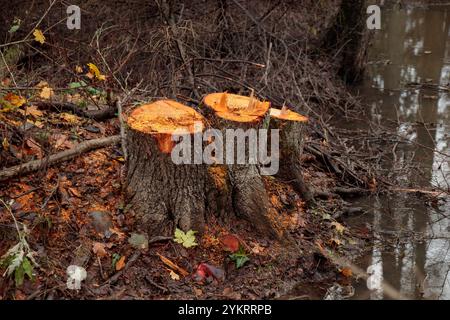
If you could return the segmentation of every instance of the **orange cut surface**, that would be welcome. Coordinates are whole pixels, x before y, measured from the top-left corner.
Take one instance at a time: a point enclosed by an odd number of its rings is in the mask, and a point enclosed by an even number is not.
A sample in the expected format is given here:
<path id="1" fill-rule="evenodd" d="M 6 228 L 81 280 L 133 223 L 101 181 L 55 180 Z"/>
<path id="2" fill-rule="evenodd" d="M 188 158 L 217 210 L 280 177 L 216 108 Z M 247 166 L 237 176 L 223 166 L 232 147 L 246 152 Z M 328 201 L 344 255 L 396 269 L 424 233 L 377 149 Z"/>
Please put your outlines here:
<path id="1" fill-rule="evenodd" d="M 153 103 L 143 105 L 132 111 L 127 121 L 128 125 L 133 129 L 144 133 L 155 134 L 164 134 L 193 133 L 202 132 L 204 128 L 204 117 L 194 110 L 194 109 L 172 100 L 160 100 Z"/>
<path id="2" fill-rule="evenodd" d="M 152 134 L 157 140 L 159 150 L 164 153 L 170 153 L 175 145 L 175 143 L 172 139 L 172 135 L 191 134 L 202 132 L 204 128 L 204 117 L 193 109 L 189 107 L 172 100 L 160 100 L 153 103 L 143 105 L 133 110 L 127 120 L 128 125 L 134 130 L 145 133 Z"/>
<path id="3" fill-rule="evenodd" d="M 270 108 L 269 112 L 271 117 L 282 120 L 296 121 L 301 122 L 307 122 L 308 118 L 296 112 L 286 109 L 282 109 Z"/>
<path id="4" fill-rule="evenodd" d="M 206 96 L 203 101 L 204 101 L 205 105 L 209 107 L 215 111 L 217 116 L 229 120 L 239 122 L 253 122 L 263 117 L 267 112 L 270 106 L 270 102 L 261 101 L 253 97 L 243 96 L 224 92 L 222 93 L 213 93 Z"/>

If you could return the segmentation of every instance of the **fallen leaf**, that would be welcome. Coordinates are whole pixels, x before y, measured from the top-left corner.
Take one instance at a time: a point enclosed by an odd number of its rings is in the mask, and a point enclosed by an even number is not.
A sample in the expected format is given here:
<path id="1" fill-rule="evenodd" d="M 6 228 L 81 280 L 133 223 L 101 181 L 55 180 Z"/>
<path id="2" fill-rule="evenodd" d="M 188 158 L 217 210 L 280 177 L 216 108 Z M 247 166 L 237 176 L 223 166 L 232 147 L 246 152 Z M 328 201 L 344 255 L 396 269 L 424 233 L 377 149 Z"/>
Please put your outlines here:
<path id="1" fill-rule="evenodd" d="M 75 68 L 75 72 L 79 74 L 82 73 L 83 73 L 83 68 L 82 67 L 77 65 Z"/>
<path id="2" fill-rule="evenodd" d="M 235 252 L 239 249 L 240 244 L 238 238 L 235 236 L 231 234 L 229 234 L 220 238 L 220 242 L 222 243 L 223 247 L 226 251 Z"/>
<path id="3" fill-rule="evenodd" d="M 170 269 L 168 269 L 170 277 L 171 277 L 171 279 L 176 281 L 180 280 L 180 276 L 172 270 Z"/>
<path id="4" fill-rule="evenodd" d="M 30 106 L 25 108 L 25 114 L 30 115 L 31 115 L 36 118 L 38 118 L 44 115 L 44 113 L 38 109 L 38 107 L 34 105 Z"/>
<path id="5" fill-rule="evenodd" d="M 11 80 L 10 78 L 6 78 L 2 80 L 0 81 L 2 82 L 0 82 L 2 86 L 7 87 L 11 84 Z"/>
<path id="6" fill-rule="evenodd" d="M 38 157 L 37 158 L 41 159 L 43 155 L 42 153 L 42 149 L 39 143 L 37 143 L 34 139 L 30 138 L 27 138 L 25 142 L 26 146 L 30 149 L 29 150 L 27 153 L 30 155 L 34 155 Z"/>
<path id="7" fill-rule="evenodd" d="M 189 273 L 184 269 L 180 267 L 173 262 L 169 259 L 165 257 L 158 253 L 157 254 L 162 262 L 170 268 L 177 271 L 183 276 L 187 276 Z"/>
<path id="8" fill-rule="evenodd" d="M 103 243 L 98 242 L 94 242 L 93 247 L 92 249 L 95 254 L 99 257 L 104 257 L 108 254 L 107 253 L 105 249 L 105 244 Z M 117 265 L 116 263 L 116 267 L 117 269 Z"/>
<path id="9" fill-rule="evenodd" d="M 21 96 L 12 93 L 8 93 L 2 98 L 6 101 L 9 102 L 12 106 L 17 107 L 19 107 L 26 103 L 26 99 Z"/>
<path id="10" fill-rule="evenodd" d="M 58 149 L 67 141 L 68 137 L 66 135 L 62 134 L 55 134 L 53 135 L 52 136 L 52 140 L 54 140 L 54 148 L 57 149 Z"/>
<path id="11" fill-rule="evenodd" d="M 45 42 L 45 37 L 42 32 L 41 30 L 37 29 L 35 29 L 33 33 L 34 37 L 35 37 L 35 41 L 40 42 L 38 43 L 44 44 Z"/>
<path id="12" fill-rule="evenodd" d="M 196 242 L 195 233 L 197 233 L 197 231 L 190 230 L 186 233 L 181 230 L 177 228 L 176 227 L 174 241 L 181 244 L 186 248 L 190 248 L 198 245 Z"/>
<path id="13" fill-rule="evenodd" d="M 70 187 L 68 189 L 72 195 L 77 196 L 75 197 L 81 198 L 82 196 L 79 191 L 76 188 Z"/>
<path id="14" fill-rule="evenodd" d="M 122 270 L 125 266 L 125 261 L 126 257 L 124 256 L 122 256 L 117 262 L 115 265 L 115 270 L 118 271 Z"/>
<path id="15" fill-rule="evenodd" d="M 27 119 L 27 123 L 30 124 L 31 124 L 39 128 L 43 128 L 44 126 L 42 122 L 38 120 L 34 121 L 32 121 L 29 119 Z"/>
<path id="16" fill-rule="evenodd" d="M 193 289 L 196 296 L 198 297 L 202 295 L 203 295 L 203 291 L 199 288 L 195 288 L 195 286 Z"/>
<path id="17" fill-rule="evenodd" d="M 42 89 L 40 93 L 40 98 L 49 100 L 54 94 L 53 89 L 47 86 L 43 88 Z"/>
<path id="18" fill-rule="evenodd" d="M 72 114 L 66 113 L 61 113 L 60 116 L 61 118 L 69 123 L 74 124 L 79 124 L 80 122 L 80 118 L 77 116 Z"/>
<path id="19" fill-rule="evenodd" d="M 264 248 L 258 243 L 257 242 L 253 248 L 252 247 L 252 251 L 254 254 L 258 254 L 264 251 Z"/>
<path id="20" fill-rule="evenodd" d="M 106 76 L 101 74 L 100 71 L 96 65 L 92 63 L 88 63 L 87 65 L 89 68 L 89 73 L 94 76 L 95 76 L 96 79 L 101 80 L 106 80 Z"/>
<path id="21" fill-rule="evenodd" d="M 351 269 L 348 267 L 346 267 L 340 270 L 340 272 L 346 277 L 351 277 L 353 273 Z"/>
<path id="22" fill-rule="evenodd" d="M 9 149 L 9 145 L 10 145 L 6 137 L 5 136 L 2 142 L 2 145 L 4 149 L 4 150 L 8 150 Z"/>
<path id="23" fill-rule="evenodd" d="M 49 85 L 47 81 L 43 81 L 43 80 L 39 82 L 35 87 L 41 89 L 45 87 L 49 87 Z"/>
<path id="24" fill-rule="evenodd" d="M 331 226 L 334 226 L 336 229 L 338 233 L 343 234 L 344 230 L 345 232 L 345 227 L 341 224 L 337 222 L 333 222 L 332 221 Z"/>
<path id="25" fill-rule="evenodd" d="M 109 230 L 110 233 L 111 231 L 111 234 L 116 234 L 116 236 L 117 236 L 119 240 L 121 240 L 125 238 L 125 234 L 116 228 L 112 227 L 110 227 Z"/>

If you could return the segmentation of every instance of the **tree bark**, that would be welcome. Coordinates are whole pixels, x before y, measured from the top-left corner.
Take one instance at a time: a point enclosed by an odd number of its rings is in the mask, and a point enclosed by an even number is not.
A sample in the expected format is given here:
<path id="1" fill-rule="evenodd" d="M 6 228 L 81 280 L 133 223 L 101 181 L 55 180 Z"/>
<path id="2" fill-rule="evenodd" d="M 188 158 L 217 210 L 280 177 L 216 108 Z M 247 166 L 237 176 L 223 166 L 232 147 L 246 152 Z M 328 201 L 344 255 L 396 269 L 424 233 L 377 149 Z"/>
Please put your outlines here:
<path id="1" fill-rule="evenodd" d="M 129 128 L 127 133 L 126 142 L 128 150 L 126 196 L 128 205 L 137 215 L 141 228 L 148 233 L 149 237 L 172 235 L 176 226 L 185 231 L 191 230 L 202 231 L 206 220 L 207 202 L 208 194 L 211 187 L 206 166 L 202 164 L 194 164 L 192 157 L 195 153 L 193 135 L 202 134 L 204 127 L 204 118 L 193 109 L 171 100 L 162 100 L 134 109 L 127 120 Z M 175 143 L 172 139 L 173 135 L 181 136 L 183 144 L 187 144 L 190 149 L 185 151 L 187 161 L 180 164 L 175 163 L 172 158 L 172 153 Z"/>
<path id="2" fill-rule="evenodd" d="M 368 33 L 365 23 L 366 5 L 365 0 L 342 0 L 335 22 L 328 30 L 325 36 L 323 45 L 327 51 L 331 51 L 340 55 L 341 59 L 340 67 L 338 72 L 341 78 L 348 84 L 353 84 L 362 80 L 367 52 Z"/>
<path id="3" fill-rule="evenodd" d="M 127 163 L 127 187 L 126 192 L 129 206 L 136 212 L 141 223 L 141 227 L 151 236 L 162 235 L 172 235 L 175 227 L 187 231 L 191 229 L 197 231 L 203 230 L 206 219 L 208 191 L 210 187 L 205 166 L 201 164 L 176 164 L 172 161 L 170 153 L 164 153 L 160 151 L 157 140 L 154 136 L 131 129 L 128 130 L 127 137 L 127 144 L 129 156 Z"/>
<path id="4" fill-rule="evenodd" d="M 236 144 L 233 140 L 234 150 L 233 155 L 234 159 L 233 163 L 229 163 L 225 166 L 228 174 L 231 185 L 229 189 L 233 210 L 237 217 L 243 218 L 251 223 L 259 233 L 266 236 L 277 237 L 273 224 L 269 217 L 270 206 L 266 189 L 257 164 L 249 163 L 249 157 L 246 157 L 246 164 L 241 164 L 237 163 Z M 264 117 L 256 117 L 249 121 L 240 121 L 240 116 L 230 111 L 229 118 L 218 112 L 215 112 L 209 105 L 205 112 L 207 118 L 214 128 L 221 130 L 223 139 L 223 146 L 228 146 L 227 139 L 226 129 L 243 130 L 244 133 L 250 129 L 258 130 L 262 126 Z M 250 148 L 257 147 L 249 144 L 249 139 L 246 138 L 244 150 L 248 153 Z M 242 119 L 246 118 L 246 115 L 242 115 Z M 225 147 L 224 157 L 227 152 Z"/>
<path id="5" fill-rule="evenodd" d="M 276 118 L 272 117 L 270 121 L 270 127 L 276 129 L 280 129 L 280 160 L 281 172 L 293 180 L 294 189 L 300 194 L 309 207 L 315 203 L 313 193 L 310 189 L 309 185 L 304 181 L 303 170 L 301 164 L 301 157 L 303 153 L 304 139 L 303 132 L 304 134 L 304 122 Z"/>

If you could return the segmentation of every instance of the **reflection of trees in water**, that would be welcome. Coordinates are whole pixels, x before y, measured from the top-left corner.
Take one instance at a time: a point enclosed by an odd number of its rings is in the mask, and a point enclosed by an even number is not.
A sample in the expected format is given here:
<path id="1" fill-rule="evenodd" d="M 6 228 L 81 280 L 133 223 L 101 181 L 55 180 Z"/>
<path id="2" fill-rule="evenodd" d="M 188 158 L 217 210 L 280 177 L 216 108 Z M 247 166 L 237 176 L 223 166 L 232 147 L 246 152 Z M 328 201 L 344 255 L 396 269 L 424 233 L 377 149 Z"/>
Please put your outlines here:
<path id="1" fill-rule="evenodd" d="M 425 82 L 431 80 L 436 83 L 446 84 L 449 80 L 450 66 L 443 66 L 442 60 L 449 62 L 450 41 L 449 40 L 450 10 L 446 11 L 442 7 L 435 9 L 409 9 L 392 12 L 384 15 L 385 25 L 375 41 L 371 57 L 377 59 L 389 59 L 392 64 L 385 66 L 378 64 L 372 67 L 372 85 L 384 91 L 380 102 L 380 95 L 373 89 L 365 89 L 365 95 L 375 94 L 367 102 L 376 104 L 374 119 L 389 119 L 399 121 L 398 134 L 418 143 L 432 148 L 436 147 L 441 152 L 450 153 L 448 132 L 450 127 L 449 110 L 449 96 L 443 93 L 438 94 L 438 99 L 424 98 L 424 94 L 429 95 L 435 94 L 417 90 L 403 89 L 399 91 L 389 91 L 404 87 L 407 82 Z M 397 195 L 390 199 L 374 204 L 374 230 L 390 230 L 422 234 L 431 239 L 421 242 L 417 241 L 412 237 L 401 237 L 393 250 L 380 252 L 375 243 L 372 255 L 372 262 L 377 270 L 381 268 L 379 277 L 400 290 L 403 295 L 420 297 L 422 293 L 429 298 L 450 298 L 450 275 L 447 279 L 450 260 L 450 243 L 449 239 L 450 218 L 443 218 L 442 214 L 425 206 L 421 200 L 413 201 L 409 195 Z M 392 162 L 387 165 L 394 171 L 412 157 L 421 168 L 420 174 L 415 170 L 410 170 L 398 179 L 404 182 L 413 182 L 446 184 L 449 173 L 448 158 L 424 148 L 412 145 L 399 147 L 397 153 L 398 164 Z M 430 129 L 426 124 L 443 122 L 442 126 Z M 374 292 L 371 298 L 378 299 L 382 297 L 382 293 Z M 450 205 L 443 210 L 450 215 Z M 425 126 L 415 125 L 416 121 L 425 123 Z"/>

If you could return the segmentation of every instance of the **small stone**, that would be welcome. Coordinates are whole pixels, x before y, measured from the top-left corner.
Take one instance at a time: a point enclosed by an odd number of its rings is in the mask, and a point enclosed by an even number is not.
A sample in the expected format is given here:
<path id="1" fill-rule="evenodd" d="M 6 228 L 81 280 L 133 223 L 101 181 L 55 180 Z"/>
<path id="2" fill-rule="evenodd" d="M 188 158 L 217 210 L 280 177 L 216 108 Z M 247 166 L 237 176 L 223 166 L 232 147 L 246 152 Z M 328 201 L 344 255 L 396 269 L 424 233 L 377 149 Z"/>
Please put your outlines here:
<path id="1" fill-rule="evenodd" d="M 89 126 L 85 126 L 84 129 L 89 132 L 94 133 L 100 133 L 101 129 L 100 131 L 100 128 L 97 127 L 92 125 L 87 125 Z"/>

